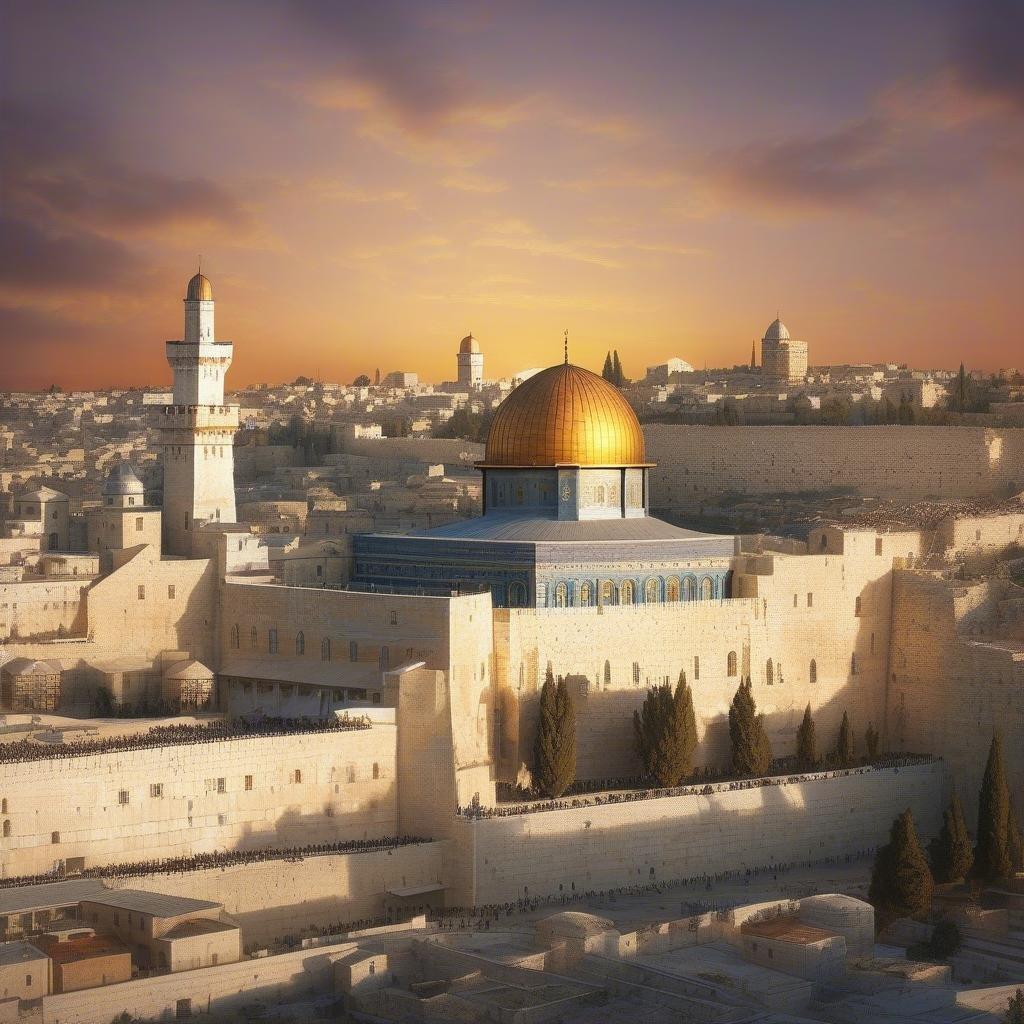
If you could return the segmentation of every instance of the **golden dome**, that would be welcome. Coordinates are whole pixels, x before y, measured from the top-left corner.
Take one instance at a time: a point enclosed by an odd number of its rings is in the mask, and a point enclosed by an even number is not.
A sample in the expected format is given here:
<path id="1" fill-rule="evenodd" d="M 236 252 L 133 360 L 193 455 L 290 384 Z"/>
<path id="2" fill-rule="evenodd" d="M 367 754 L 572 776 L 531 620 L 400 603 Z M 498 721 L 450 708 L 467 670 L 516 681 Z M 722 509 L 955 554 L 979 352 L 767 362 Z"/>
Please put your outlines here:
<path id="1" fill-rule="evenodd" d="M 192 277 L 188 283 L 186 297 L 186 301 L 213 301 L 212 285 L 209 280 L 201 273 L 197 273 Z"/>
<path id="2" fill-rule="evenodd" d="M 602 466 L 641 465 L 645 462 L 644 438 L 636 415 L 618 389 L 591 371 L 566 363 L 541 371 L 517 387 L 499 407 L 489 429 L 483 466 L 552 466 L 560 464 Z"/>
<path id="3" fill-rule="evenodd" d="M 480 353 L 479 344 L 472 334 L 470 334 L 463 338 L 460 344 L 460 354 Z"/>

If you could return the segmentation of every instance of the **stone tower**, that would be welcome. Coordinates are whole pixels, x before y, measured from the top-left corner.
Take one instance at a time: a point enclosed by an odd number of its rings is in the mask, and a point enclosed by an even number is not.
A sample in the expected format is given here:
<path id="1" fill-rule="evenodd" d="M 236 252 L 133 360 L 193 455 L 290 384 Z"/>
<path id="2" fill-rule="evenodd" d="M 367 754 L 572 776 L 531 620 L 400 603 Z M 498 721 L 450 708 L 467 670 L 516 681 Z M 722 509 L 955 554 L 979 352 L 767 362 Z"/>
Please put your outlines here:
<path id="1" fill-rule="evenodd" d="M 468 387 L 479 387 L 483 380 L 483 355 L 476 339 L 470 333 L 461 342 L 457 359 L 458 369 L 458 384 Z"/>
<path id="2" fill-rule="evenodd" d="M 214 303 L 211 283 L 199 272 L 188 283 L 185 301 L 185 339 L 166 342 L 166 355 L 173 372 L 173 405 L 164 407 L 160 428 L 164 470 L 163 531 L 165 553 L 187 556 L 194 554 L 194 530 L 210 522 L 234 523 L 236 517 L 233 472 L 233 443 L 239 420 L 239 407 L 224 405 L 224 379 L 233 357 L 233 344 L 214 340 Z"/>

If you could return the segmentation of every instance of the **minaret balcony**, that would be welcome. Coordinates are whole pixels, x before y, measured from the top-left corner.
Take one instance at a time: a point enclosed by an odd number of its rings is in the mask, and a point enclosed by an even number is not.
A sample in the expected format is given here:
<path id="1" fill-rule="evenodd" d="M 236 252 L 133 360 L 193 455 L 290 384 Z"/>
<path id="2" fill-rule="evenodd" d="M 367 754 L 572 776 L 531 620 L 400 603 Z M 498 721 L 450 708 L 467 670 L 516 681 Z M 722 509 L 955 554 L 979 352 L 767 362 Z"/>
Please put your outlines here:
<path id="1" fill-rule="evenodd" d="M 167 429 L 235 429 L 239 426 L 239 406 L 169 405 L 162 407 L 162 416 L 157 426 Z"/>

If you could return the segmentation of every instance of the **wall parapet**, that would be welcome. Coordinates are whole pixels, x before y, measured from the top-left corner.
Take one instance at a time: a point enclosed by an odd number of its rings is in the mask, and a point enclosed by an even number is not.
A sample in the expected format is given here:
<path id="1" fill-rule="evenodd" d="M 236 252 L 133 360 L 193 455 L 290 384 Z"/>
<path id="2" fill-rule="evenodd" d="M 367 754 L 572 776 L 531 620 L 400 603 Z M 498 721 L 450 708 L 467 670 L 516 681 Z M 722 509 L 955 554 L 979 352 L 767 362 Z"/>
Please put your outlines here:
<path id="1" fill-rule="evenodd" d="M 937 764 L 943 759 L 930 755 L 917 755 L 909 754 L 868 765 L 797 774 L 790 773 L 747 779 L 735 779 L 716 782 L 690 784 L 679 787 L 609 791 L 603 794 L 584 795 L 548 800 L 525 802 L 494 807 L 474 806 L 456 808 L 457 816 L 471 821 L 591 807 L 597 807 L 687 796 L 702 797 L 762 788 L 797 785 L 805 783 L 843 778 L 927 764 Z"/>

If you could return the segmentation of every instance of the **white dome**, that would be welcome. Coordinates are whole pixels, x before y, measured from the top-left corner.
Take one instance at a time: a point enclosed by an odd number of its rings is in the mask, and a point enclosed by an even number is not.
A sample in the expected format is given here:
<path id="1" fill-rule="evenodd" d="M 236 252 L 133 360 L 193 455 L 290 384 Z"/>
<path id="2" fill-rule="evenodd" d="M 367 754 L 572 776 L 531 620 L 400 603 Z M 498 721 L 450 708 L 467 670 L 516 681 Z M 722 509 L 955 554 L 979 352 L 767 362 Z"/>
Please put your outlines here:
<path id="1" fill-rule="evenodd" d="M 779 318 L 776 318 L 769 326 L 765 332 L 763 340 L 770 341 L 786 341 L 790 340 L 790 334 L 788 328 L 783 324 Z"/>

